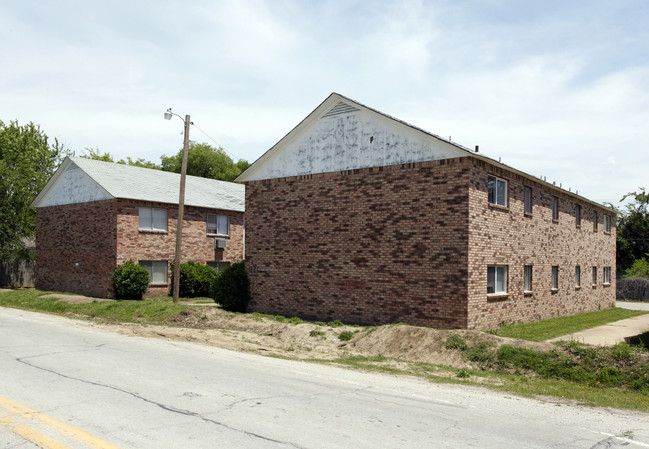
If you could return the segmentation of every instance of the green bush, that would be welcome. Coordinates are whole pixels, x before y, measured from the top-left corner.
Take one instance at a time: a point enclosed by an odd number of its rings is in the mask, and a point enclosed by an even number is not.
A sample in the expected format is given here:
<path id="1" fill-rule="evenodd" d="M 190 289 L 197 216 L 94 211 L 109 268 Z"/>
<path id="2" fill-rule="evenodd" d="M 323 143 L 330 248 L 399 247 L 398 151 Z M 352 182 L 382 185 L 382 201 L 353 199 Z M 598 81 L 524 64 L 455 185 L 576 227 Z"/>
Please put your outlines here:
<path id="1" fill-rule="evenodd" d="M 250 299 L 249 280 L 243 262 L 239 262 L 231 265 L 225 269 L 215 281 L 212 288 L 212 297 L 216 303 L 220 304 L 224 310 L 239 312 L 245 312 Z"/>
<path id="2" fill-rule="evenodd" d="M 212 286 L 220 274 L 214 269 L 206 265 L 201 264 L 191 261 L 180 264 L 180 273 L 179 296 L 184 298 L 205 297 L 210 297 Z M 175 280 L 173 274 L 175 272 L 172 262 L 172 290 Z"/>
<path id="3" fill-rule="evenodd" d="M 464 351 L 468 349 L 467 343 L 457 334 L 453 334 L 446 340 L 445 344 L 445 348 L 449 350 L 458 349 Z"/>
<path id="4" fill-rule="evenodd" d="M 331 321 L 327 324 L 331 327 L 339 327 L 345 325 L 339 320 L 332 320 L 334 321 Z"/>
<path id="5" fill-rule="evenodd" d="M 147 270 L 133 261 L 129 260 L 116 268 L 112 274 L 112 278 L 113 292 L 116 299 L 141 299 L 148 287 L 149 283 L 149 275 Z"/>
<path id="6" fill-rule="evenodd" d="M 338 339 L 339 338 L 342 341 L 347 341 L 351 340 L 354 334 L 352 331 L 342 331 L 339 335 Z"/>
<path id="7" fill-rule="evenodd" d="M 622 277 L 625 278 L 649 278 L 649 260 L 646 258 L 640 258 L 642 259 L 637 259 L 633 262 L 632 266 L 627 269 Z"/>

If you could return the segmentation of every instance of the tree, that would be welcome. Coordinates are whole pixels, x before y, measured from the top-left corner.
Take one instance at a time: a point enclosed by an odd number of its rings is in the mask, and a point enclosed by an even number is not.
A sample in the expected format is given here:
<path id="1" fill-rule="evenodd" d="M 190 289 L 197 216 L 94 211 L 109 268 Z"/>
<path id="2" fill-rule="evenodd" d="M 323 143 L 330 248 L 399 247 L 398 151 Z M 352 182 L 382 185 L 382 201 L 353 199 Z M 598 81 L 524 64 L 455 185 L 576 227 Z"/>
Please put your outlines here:
<path id="1" fill-rule="evenodd" d="M 29 206 L 47 182 L 63 159 L 69 152 L 55 139 L 53 146 L 48 143 L 48 138 L 38 125 L 31 123 L 21 126 L 16 120 L 7 125 L 0 120 L 0 259 L 9 260 L 34 258 L 25 249 L 24 239 L 33 237 L 35 233 L 35 210 Z"/>
<path id="2" fill-rule="evenodd" d="M 631 192 L 625 195 L 620 201 L 624 201 L 628 198 L 634 200 L 626 205 L 626 210 L 618 210 L 617 225 L 617 264 L 618 272 L 623 273 L 634 264 L 634 261 L 641 259 L 649 253 L 649 195 L 644 188 L 640 188 L 638 192 Z"/>
<path id="3" fill-rule="evenodd" d="M 227 181 L 232 181 L 244 170 L 250 165 L 246 160 L 240 160 L 235 164 L 222 148 L 215 148 L 205 143 L 198 144 L 198 143 L 191 141 L 188 150 L 187 173 L 189 175 Z M 182 155 L 182 148 L 176 155 L 170 156 L 162 155 L 161 160 L 162 170 L 178 173 L 181 173 Z"/>
<path id="4" fill-rule="evenodd" d="M 81 155 L 80 157 L 93 160 L 96 160 L 114 163 L 115 162 L 112 155 L 107 152 L 101 153 L 99 149 L 85 148 L 84 151 L 88 154 Z M 125 159 L 127 160 L 121 159 L 115 163 L 121 164 L 140 167 L 160 170 L 161 166 L 158 165 L 153 162 L 145 160 L 144 158 L 140 158 L 133 160 L 130 156 Z"/>

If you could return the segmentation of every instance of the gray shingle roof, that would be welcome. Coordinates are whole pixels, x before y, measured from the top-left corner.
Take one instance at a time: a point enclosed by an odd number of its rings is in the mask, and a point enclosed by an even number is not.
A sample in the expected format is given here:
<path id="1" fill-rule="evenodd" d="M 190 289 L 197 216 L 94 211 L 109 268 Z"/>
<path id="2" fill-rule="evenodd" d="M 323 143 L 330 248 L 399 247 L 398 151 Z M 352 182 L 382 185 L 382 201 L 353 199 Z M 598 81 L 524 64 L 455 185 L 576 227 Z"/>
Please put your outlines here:
<path id="1" fill-rule="evenodd" d="M 179 174 L 157 170 L 93 160 L 71 156 L 70 160 L 115 198 L 130 199 L 173 204 L 178 204 L 180 178 Z M 192 176 L 186 176 L 185 205 L 245 212 L 245 186 L 240 184 Z"/>

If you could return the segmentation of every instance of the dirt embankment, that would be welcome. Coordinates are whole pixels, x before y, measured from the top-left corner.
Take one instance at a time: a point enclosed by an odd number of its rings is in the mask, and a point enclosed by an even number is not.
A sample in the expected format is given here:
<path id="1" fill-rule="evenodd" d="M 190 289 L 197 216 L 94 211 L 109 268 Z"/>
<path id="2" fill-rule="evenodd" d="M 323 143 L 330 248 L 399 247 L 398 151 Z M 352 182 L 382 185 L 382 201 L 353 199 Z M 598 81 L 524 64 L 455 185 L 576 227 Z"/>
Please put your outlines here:
<path id="1" fill-rule="evenodd" d="M 483 342 L 489 342 L 495 345 L 510 344 L 537 349 L 551 349 L 553 345 L 546 343 L 536 343 L 505 338 L 478 331 L 456 330 L 441 330 L 405 325 L 387 325 L 369 328 L 352 326 L 330 327 L 310 323 L 292 324 L 253 314 L 231 314 L 211 305 L 197 305 L 190 309 L 188 314 L 178 316 L 170 326 L 143 326 L 135 324 L 100 324 L 122 334 L 199 343 L 234 350 L 301 359 L 335 360 L 342 357 L 355 356 L 375 357 L 380 356 L 415 362 L 422 362 L 460 368 L 472 368 L 472 364 L 462 358 L 459 351 L 445 349 L 446 340 L 456 333 L 471 345 Z M 340 335 L 344 330 L 354 334 L 348 342 L 341 340 Z"/>

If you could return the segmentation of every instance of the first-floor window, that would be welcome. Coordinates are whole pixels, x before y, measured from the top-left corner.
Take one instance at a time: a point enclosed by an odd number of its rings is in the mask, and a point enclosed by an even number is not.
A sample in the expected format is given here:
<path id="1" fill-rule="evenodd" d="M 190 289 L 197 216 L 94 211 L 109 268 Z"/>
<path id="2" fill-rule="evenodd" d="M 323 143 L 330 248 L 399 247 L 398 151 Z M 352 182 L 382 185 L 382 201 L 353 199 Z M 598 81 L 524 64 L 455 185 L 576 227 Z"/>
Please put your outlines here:
<path id="1" fill-rule="evenodd" d="M 611 274 L 611 267 L 603 267 L 603 283 L 606 284 L 610 284 Z"/>
<path id="2" fill-rule="evenodd" d="M 230 265 L 230 262 L 226 261 L 215 261 L 213 262 L 207 262 L 207 265 L 214 269 L 218 272 L 221 272 Z"/>
<path id="3" fill-rule="evenodd" d="M 147 270 L 149 274 L 150 284 L 167 284 L 167 261 L 140 261 L 139 264 Z"/>
<path id="4" fill-rule="evenodd" d="M 576 266 L 575 269 L 575 287 L 580 287 L 581 281 L 580 282 L 581 274 L 580 266 Z"/>
<path id="5" fill-rule="evenodd" d="M 487 293 L 492 294 L 507 293 L 507 266 L 493 265 L 495 266 L 488 266 L 487 279 Z"/>
<path id="6" fill-rule="evenodd" d="M 524 291 L 531 292 L 532 290 L 532 265 L 525 265 L 524 268 Z"/>
<path id="7" fill-rule="evenodd" d="M 594 266 L 592 268 L 592 284 L 594 287 L 597 283 L 597 268 L 598 267 Z"/>
<path id="8" fill-rule="evenodd" d="M 551 288 L 556 290 L 557 288 L 558 290 L 559 267 L 557 266 L 552 266 L 552 267 Z"/>

